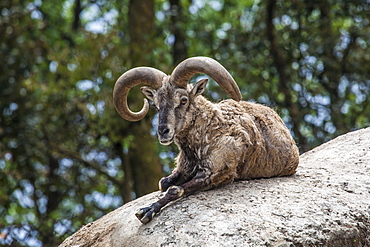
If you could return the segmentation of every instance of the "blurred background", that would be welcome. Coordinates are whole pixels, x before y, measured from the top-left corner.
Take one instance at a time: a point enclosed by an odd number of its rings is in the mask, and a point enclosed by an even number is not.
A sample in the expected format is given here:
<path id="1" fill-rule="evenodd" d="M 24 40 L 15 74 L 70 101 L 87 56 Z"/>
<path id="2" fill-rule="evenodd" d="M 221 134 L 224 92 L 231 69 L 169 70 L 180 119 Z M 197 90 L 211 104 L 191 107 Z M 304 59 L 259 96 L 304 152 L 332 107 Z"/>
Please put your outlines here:
<path id="1" fill-rule="evenodd" d="M 25 246 L 56 246 L 79 228 L 133 199 L 156 190 L 159 179 L 171 171 L 177 150 L 175 146 L 161 147 L 156 140 L 155 111 L 151 110 L 149 116 L 136 123 L 125 121 L 116 112 L 112 103 L 112 89 L 117 78 L 128 69 L 143 65 L 157 68 L 169 74 L 177 63 L 188 57 L 201 55 L 215 58 L 230 71 L 242 91 L 243 99 L 268 105 L 278 112 L 292 133 L 302 153 L 343 133 L 370 126 L 369 88 L 370 82 L 370 0 L 294 0 L 290 1 L 214 0 L 65 0 L 56 1 L 36 0 L 0 0 L 0 245 Z M 206 97 L 215 102 L 228 97 L 214 82 L 208 85 Z M 143 106 L 141 90 L 131 90 L 130 107 L 137 110 Z"/>

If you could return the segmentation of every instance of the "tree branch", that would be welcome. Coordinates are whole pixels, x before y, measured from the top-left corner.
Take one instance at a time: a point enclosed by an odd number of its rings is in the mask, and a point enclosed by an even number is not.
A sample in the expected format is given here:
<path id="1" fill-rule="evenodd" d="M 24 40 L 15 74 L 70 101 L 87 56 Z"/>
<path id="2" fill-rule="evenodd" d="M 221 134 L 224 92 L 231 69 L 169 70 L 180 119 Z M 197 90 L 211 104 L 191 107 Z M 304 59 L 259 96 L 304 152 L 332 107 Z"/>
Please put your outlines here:
<path id="1" fill-rule="evenodd" d="M 83 159 L 80 154 L 77 153 L 71 150 L 58 146 L 54 144 L 50 144 L 52 151 L 56 152 L 57 153 L 61 156 L 65 156 L 78 161 L 84 165 L 86 167 L 90 167 L 94 169 L 100 173 L 101 174 L 105 176 L 115 184 L 120 187 L 121 185 L 122 187 L 122 182 L 114 177 L 110 176 L 107 172 L 102 170 L 101 168 L 97 163 L 93 162 L 89 162 Z"/>

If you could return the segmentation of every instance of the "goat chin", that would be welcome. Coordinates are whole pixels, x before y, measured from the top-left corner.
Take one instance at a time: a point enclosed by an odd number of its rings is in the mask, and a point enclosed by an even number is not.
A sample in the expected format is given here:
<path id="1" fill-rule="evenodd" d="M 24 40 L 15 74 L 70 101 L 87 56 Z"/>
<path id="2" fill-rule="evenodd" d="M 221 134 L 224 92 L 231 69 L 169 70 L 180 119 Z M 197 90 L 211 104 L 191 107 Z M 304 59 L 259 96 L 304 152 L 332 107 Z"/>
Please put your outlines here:
<path id="1" fill-rule="evenodd" d="M 170 139 L 160 140 L 159 139 L 160 144 L 166 146 L 170 145 L 173 141 L 173 138 Z"/>

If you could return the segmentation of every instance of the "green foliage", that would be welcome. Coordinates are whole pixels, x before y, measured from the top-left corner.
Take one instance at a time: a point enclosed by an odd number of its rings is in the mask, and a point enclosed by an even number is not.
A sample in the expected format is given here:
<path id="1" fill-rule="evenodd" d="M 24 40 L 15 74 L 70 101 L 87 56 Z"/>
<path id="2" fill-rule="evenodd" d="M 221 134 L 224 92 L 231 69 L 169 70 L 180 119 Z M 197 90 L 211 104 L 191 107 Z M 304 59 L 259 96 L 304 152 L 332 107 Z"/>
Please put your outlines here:
<path id="1" fill-rule="evenodd" d="M 366 103 L 370 86 L 369 77 L 369 21 L 369 3 L 362 1 L 355 2 L 339 1 L 314 2 L 294 1 L 271 1 L 267 2 L 251 1 L 205 1 L 204 5 L 189 8 L 187 30 L 189 41 L 189 55 L 207 55 L 217 58 L 233 75 L 240 86 L 245 100 L 249 99 L 275 107 L 281 114 L 297 141 L 302 152 L 345 132 L 370 125 L 366 112 L 370 109 Z M 211 85 L 210 89 L 218 93 Z"/>
<path id="2" fill-rule="evenodd" d="M 172 72 L 174 57 L 203 55 L 216 58 L 230 71 L 239 85 L 245 100 L 253 100 L 275 108 L 291 130 L 302 152 L 345 132 L 369 126 L 370 48 L 370 7 L 367 1 L 255 1 L 251 0 L 235 1 L 220 0 L 194 1 L 156 1 L 154 29 L 150 44 L 144 39 L 135 46 L 130 46 L 129 17 L 129 0 L 104 1 L 70 0 L 60 1 L 18 1 L 2 0 L 0 4 L 0 72 L 0 234 L 0 245 L 55 246 L 84 224 L 94 220 L 140 194 L 148 185 L 139 175 L 152 173 L 152 164 L 159 155 L 165 173 L 170 173 L 177 148 L 159 146 L 149 132 L 151 124 L 149 118 L 138 123 L 130 123 L 121 119 L 114 109 L 111 96 L 115 80 L 125 71 L 138 63 L 147 63 L 168 73 Z M 147 164 L 139 172 L 131 153 L 137 153 L 140 148 L 157 150 L 158 154 L 143 156 L 142 161 Z M 227 95 L 212 81 L 206 93 L 209 98 L 216 102 Z M 142 100 L 135 91 L 131 96 L 133 108 L 142 106 Z M 179 54 L 174 45 L 176 37 L 185 54 Z M 142 61 L 134 61 L 133 51 Z M 170 17 L 181 14 L 181 21 Z M 181 5 L 180 12 L 176 12 L 176 4 Z"/>
<path id="3" fill-rule="evenodd" d="M 69 14 L 63 19 L 60 13 L 70 11 L 64 7 L 68 2 L 51 3 L 23 2 L 16 7 L 4 0 L 1 15 L 1 30 L 7 30 L 1 41 L 1 53 L 5 62 L 1 64 L 1 109 L 0 180 L 2 185 L 0 226 L 3 238 L 0 243 L 10 244 L 37 245 L 56 246 L 64 237 L 77 229 L 82 225 L 97 218 L 122 204 L 122 194 L 132 192 L 120 190 L 124 175 L 120 166 L 122 161 L 112 144 L 124 139 L 124 133 L 119 133 L 125 124 L 116 114 L 111 102 L 111 94 L 115 79 L 126 69 L 122 66 L 126 51 L 119 47 L 121 41 L 117 36 L 115 31 L 105 35 L 88 32 L 82 29 L 74 33 L 70 25 L 72 21 Z"/>

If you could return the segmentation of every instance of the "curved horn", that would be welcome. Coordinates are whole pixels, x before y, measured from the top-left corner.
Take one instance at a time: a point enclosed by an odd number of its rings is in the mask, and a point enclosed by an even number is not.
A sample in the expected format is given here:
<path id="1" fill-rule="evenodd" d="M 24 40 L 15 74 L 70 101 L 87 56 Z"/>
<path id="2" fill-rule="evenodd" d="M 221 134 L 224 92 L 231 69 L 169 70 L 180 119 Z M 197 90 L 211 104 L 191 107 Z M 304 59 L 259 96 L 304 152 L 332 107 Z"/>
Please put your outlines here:
<path id="1" fill-rule="evenodd" d="M 138 121 L 142 119 L 147 113 L 149 109 L 149 105 L 148 101 L 144 98 L 144 105 L 142 109 L 138 112 L 133 112 L 129 109 L 127 101 L 127 97 L 128 93 L 131 88 L 140 84 L 144 84 L 149 86 L 155 89 L 157 89 L 162 85 L 162 81 L 166 74 L 159 70 L 153 68 L 147 67 L 139 67 L 130 70 L 121 75 L 116 82 L 114 87 L 113 94 L 113 99 L 115 107 L 117 111 L 121 116 L 123 118 L 130 121 Z"/>
<path id="2" fill-rule="evenodd" d="M 230 97 L 235 100 L 240 101 L 242 97 L 238 86 L 228 71 L 219 63 L 215 60 L 211 58 L 207 57 L 192 57 L 194 58 L 189 58 L 178 64 L 172 73 L 171 76 L 170 82 L 179 87 L 186 88 L 189 81 L 192 76 L 197 73 L 204 73 L 208 75 L 217 82 Z"/>

